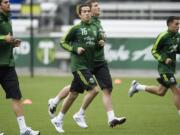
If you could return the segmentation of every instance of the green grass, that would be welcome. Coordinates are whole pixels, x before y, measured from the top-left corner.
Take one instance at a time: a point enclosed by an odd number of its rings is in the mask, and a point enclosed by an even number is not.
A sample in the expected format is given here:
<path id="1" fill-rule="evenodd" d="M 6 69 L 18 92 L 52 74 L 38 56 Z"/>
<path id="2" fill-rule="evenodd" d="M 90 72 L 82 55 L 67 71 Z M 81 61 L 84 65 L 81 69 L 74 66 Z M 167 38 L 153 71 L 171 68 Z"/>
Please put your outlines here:
<path id="1" fill-rule="evenodd" d="M 89 127 L 88 129 L 82 129 L 77 126 L 74 122 L 72 118 L 73 113 L 77 111 L 80 107 L 83 96 L 84 95 L 80 95 L 71 108 L 65 117 L 63 127 L 65 131 L 64 135 L 180 135 L 180 117 L 177 113 L 176 109 L 172 101 L 172 95 L 170 91 L 163 98 L 142 92 L 137 94 L 133 98 L 129 98 L 127 94 L 130 83 L 133 78 L 120 78 L 123 82 L 119 85 L 114 85 L 114 89 L 112 95 L 113 103 L 113 107 L 117 116 L 123 116 L 127 117 L 127 121 L 124 125 L 118 126 L 112 129 L 107 126 L 107 119 L 103 104 L 102 103 L 102 97 L 101 92 L 95 99 L 88 109 L 86 113 L 86 117 Z M 47 111 L 47 103 L 48 99 L 56 95 L 61 88 L 71 82 L 72 77 L 37 77 L 33 78 L 25 77 L 20 77 L 19 79 L 23 95 L 23 99 L 29 98 L 33 101 L 33 105 L 24 105 L 25 116 L 27 124 L 35 129 L 39 129 L 42 135 L 56 135 L 58 134 L 55 130 L 50 121 Z M 0 87 L 0 131 L 4 131 L 8 135 L 18 135 L 19 131 L 17 123 L 13 112 L 11 108 L 11 100 L 5 100 L 5 94 Z M 137 80 L 143 83 L 148 84 L 157 84 L 154 78 L 138 78 Z M 61 105 L 60 104 L 58 108 L 59 110 Z"/>

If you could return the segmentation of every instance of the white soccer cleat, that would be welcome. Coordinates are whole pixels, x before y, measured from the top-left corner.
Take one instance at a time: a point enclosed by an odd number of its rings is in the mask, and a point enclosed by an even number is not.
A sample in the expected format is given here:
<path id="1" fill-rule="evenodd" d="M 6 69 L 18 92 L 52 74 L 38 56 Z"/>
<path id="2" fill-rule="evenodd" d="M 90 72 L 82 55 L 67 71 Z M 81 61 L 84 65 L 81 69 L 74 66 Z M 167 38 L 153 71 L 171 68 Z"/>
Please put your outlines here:
<path id="1" fill-rule="evenodd" d="M 125 123 L 126 119 L 125 117 L 119 117 L 121 118 L 115 117 L 114 118 L 114 119 L 108 122 L 109 126 L 112 128 L 116 126 L 116 125 L 120 125 L 124 123 Z"/>
<path id="2" fill-rule="evenodd" d="M 62 127 L 63 123 L 63 121 L 58 121 L 57 122 L 56 117 L 52 119 L 51 118 L 51 122 L 55 128 L 58 133 L 64 133 L 65 132 Z"/>
<path id="3" fill-rule="evenodd" d="M 55 114 L 57 105 L 54 103 L 52 98 L 48 100 L 48 113 L 51 119 L 55 117 Z"/>
<path id="4" fill-rule="evenodd" d="M 84 115 L 80 115 L 77 113 L 76 112 L 73 116 L 73 118 L 77 125 L 82 128 L 88 128 L 88 125 L 86 123 L 85 116 Z"/>
<path id="5" fill-rule="evenodd" d="M 3 131 L 1 134 L 0 132 L 0 135 L 4 135 Z"/>
<path id="6" fill-rule="evenodd" d="M 136 80 L 133 80 L 131 84 L 131 86 L 128 92 L 129 97 L 132 97 L 136 92 L 137 94 L 138 90 L 136 88 L 138 84 Z"/>
<path id="7" fill-rule="evenodd" d="M 20 133 L 20 135 L 40 135 L 40 131 L 38 131 L 32 130 L 29 126 L 26 131 L 24 133 Z"/>

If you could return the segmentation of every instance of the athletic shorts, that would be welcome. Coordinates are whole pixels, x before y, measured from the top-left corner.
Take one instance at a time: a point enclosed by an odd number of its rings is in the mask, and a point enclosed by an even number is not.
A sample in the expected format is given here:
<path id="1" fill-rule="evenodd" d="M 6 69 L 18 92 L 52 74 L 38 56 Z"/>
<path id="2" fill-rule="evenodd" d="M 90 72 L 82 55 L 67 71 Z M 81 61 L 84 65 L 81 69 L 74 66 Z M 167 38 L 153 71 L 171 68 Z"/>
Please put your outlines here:
<path id="1" fill-rule="evenodd" d="M 19 87 L 19 83 L 16 71 L 15 72 L 15 67 L 0 67 L 0 83 L 6 94 L 6 98 L 19 99 L 21 99 L 22 95 Z"/>
<path id="2" fill-rule="evenodd" d="M 107 64 L 104 64 L 98 67 L 94 68 L 92 72 L 96 78 L 97 81 L 99 85 L 102 90 L 104 89 L 108 89 L 108 90 L 112 91 L 113 87 L 112 84 L 112 80 L 109 69 Z"/>
<path id="3" fill-rule="evenodd" d="M 97 86 L 97 84 L 95 79 L 89 69 L 85 69 L 81 70 L 73 72 L 74 79 L 73 80 L 71 84 L 70 91 L 74 91 L 79 93 L 83 93 L 85 89 L 86 90 L 92 90 L 93 88 Z"/>
<path id="4" fill-rule="evenodd" d="M 160 74 L 160 77 L 158 78 L 157 79 L 158 82 L 162 85 L 167 88 L 170 88 L 170 86 L 177 84 L 176 77 L 175 79 L 174 74 L 167 73 L 165 74 Z"/>

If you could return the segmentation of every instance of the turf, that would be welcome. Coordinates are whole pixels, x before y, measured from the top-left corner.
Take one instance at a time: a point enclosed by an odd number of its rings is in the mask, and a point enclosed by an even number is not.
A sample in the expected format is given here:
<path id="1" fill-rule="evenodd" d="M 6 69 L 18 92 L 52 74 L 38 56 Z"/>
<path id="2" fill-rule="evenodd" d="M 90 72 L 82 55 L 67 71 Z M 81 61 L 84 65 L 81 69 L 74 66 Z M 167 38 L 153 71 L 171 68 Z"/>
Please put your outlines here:
<path id="1" fill-rule="evenodd" d="M 102 103 L 102 93 L 100 93 L 93 102 L 88 109 L 86 113 L 86 117 L 89 127 L 88 129 L 82 129 L 77 126 L 74 122 L 72 118 L 73 113 L 77 111 L 80 107 L 83 96 L 84 95 L 80 95 L 71 108 L 65 117 L 63 127 L 65 131 L 64 135 L 180 135 L 180 116 L 178 115 L 172 99 L 172 94 L 169 90 L 165 97 L 159 97 L 143 92 L 139 93 L 130 99 L 127 94 L 130 83 L 133 78 L 119 78 L 122 82 L 118 85 L 114 85 L 114 89 L 112 95 L 113 103 L 113 107 L 117 116 L 124 116 L 128 118 L 125 124 L 114 128 L 109 128 L 107 124 L 107 119 L 103 104 Z M 21 88 L 23 95 L 23 100 L 28 98 L 32 100 L 32 105 L 24 105 L 24 109 L 25 113 L 26 121 L 28 125 L 35 129 L 39 129 L 42 135 L 56 135 L 58 134 L 55 130 L 50 121 L 47 111 L 47 103 L 48 99 L 56 95 L 59 90 L 64 86 L 71 82 L 71 77 L 48 77 L 42 76 L 32 78 L 20 76 L 19 79 Z M 8 135 L 18 135 L 19 133 L 18 126 L 13 112 L 11 108 L 11 100 L 5 100 L 5 95 L 1 87 L 0 90 L 0 131 L 4 131 Z M 154 78 L 137 78 L 137 80 L 143 83 L 148 84 L 157 84 Z M 57 107 L 59 111 L 61 104 Z"/>

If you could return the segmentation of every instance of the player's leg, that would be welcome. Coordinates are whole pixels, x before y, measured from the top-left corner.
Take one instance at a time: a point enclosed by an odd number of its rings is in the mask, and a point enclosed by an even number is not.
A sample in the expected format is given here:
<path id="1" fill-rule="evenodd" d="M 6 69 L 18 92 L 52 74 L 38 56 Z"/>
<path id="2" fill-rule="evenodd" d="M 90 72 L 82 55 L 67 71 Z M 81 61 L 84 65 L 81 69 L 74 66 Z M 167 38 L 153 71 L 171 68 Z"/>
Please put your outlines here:
<path id="1" fill-rule="evenodd" d="M 50 117 L 50 118 L 54 118 L 55 116 L 56 108 L 60 101 L 64 99 L 66 96 L 67 98 L 68 93 L 69 95 L 70 85 L 68 85 L 66 86 L 61 90 L 59 92 L 54 98 L 50 98 L 48 101 L 48 113 Z"/>
<path id="2" fill-rule="evenodd" d="M 177 86 L 180 90 L 180 82 Z"/>
<path id="3" fill-rule="evenodd" d="M 93 89 L 88 91 L 83 100 L 83 102 L 81 108 L 84 108 L 82 109 L 86 110 L 90 104 L 96 96 L 97 95 L 99 91 L 98 90 L 96 86 L 94 89 L 93 87 Z"/>
<path id="4" fill-rule="evenodd" d="M 63 125 L 63 120 L 65 115 L 75 100 L 78 96 L 78 93 L 76 92 L 69 92 L 68 96 L 67 97 L 63 102 L 61 110 L 57 116 L 52 119 L 51 118 L 51 122 L 54 126 L 57 131 L 57 132 L 62 133 L 64 132 L 62 125 Z"/>
<path id="5" fill-rule="evenodd" d="M 102 98 L 105 109 L 106 110 L 108 119 L 108 123 L 110 127 L 113 127 L 119 124 L 123 124 L 126 120 L 126 118 L 124 117 L 116 117 L 113 109 L 112 102 L 111 93 L 113 88 L 112 85 L 112 81 L 110 73 L 107 65 L 102 65 L 104 66 L 101 66 L 95 69 L 94 74 L 100 87 L 102 90 L 103 94 Z"/>
<path id="6" fill-rule="evenodd" d="M 1 84 L 6 93 L 6 98 L 11 98 L 12 100 L 12 105 L 13 111 L 14 111 L 17 118 L 18 126 L 19 124 L 20 134 L 23 135 L 29 133 L 31 133 L 33 135 L 39 135 L 40 133 L 39 131 L 35 131 L 31 129 L 28 127 L 27 127 L 24 116 L 23 112 L 23 108 L 21 102 L 21 91 L 20 93 L 18 78 L 15 70 L 13 66 L 12 68 L 6 68 L 3 76 L 3 79 L 1 79 Z"/>
<path id="7" fill-rule="evenodd" d="M 57 132 L 62 133 L 64 132 L 63 127 L 62 129 L 63 121 L 64 117 L 67 111 L 68 111 L 72 104 L 78 96 L 78 93 L 83 93 L 84 89 L 80 80 L 79 76 L 77 72 L 73 72 L 74 78 L 71 84 L 70 91 L 68 95 L 65 99 L 63 103 L 60 111 L 58 115 L 52 119 L 51 118 L 51 122 L 54 126 L 57 131 Z"/>
<path id="8" fill-rule="evenodd" d="M 110 90 L 105 88 L 104 90 L 103 88 L 103 102 L 105 109 L 107 113 L 108 121 L 109 126 L 111 127 L 115 127 L 117 125 L 123 124 L 126 120 L 126 118 L 124 117 L 117 117 L 116 118 L 115 113 L 113 109 L 111 96 L 111 92 Z"/>
<path id="9" fill-rule="evenodd" d="M 164 96 L 166 94 L 167 90 L 167 88 L 162 85 L 158 86 L 146 86 L 145 91 L 155 95 L 162 96 Z"/>
<path id="10" fill-rule="evenodd" d="M 88 91 L 83 100 L 81 107 L 79 111 L 73 115 L 73 118 L 78 125 L 79 126 L 82 128 L 86 128 L 89 126 L 86 123 L 84 116 L 85 111 L 96 96 L 98 94 L 98 90 L 96 86 L 97 86 L 95 79 L 92 74 L 91 74 L 89 70 L 83 70 L 79 75 L 83 83 L 83 86 L 84 84 L 86 90 L 88 90 Z"/>
<path id="11" fill-rule="evenodd" d="M 175 75 L 169 74 L 168 77 L 170 87 L 173 94 L 174 103 L 178 111 L 179 116 L 180 114 L 180 89 L 177 85 L 177 82 L 175 77 L 173 76 Z"/>
<path id="12" fill-rule="evenodd" d="M 171 86 L 172 94 L 173 92 L 174 103 L 178 111 L 179 116 L 180 114 L 180 90 L 176 85 L 172 85 L 174 86 Z"/>
<path id="13" fill-rule="evenodd" d="M 168 81 L 167 77 L 165 77 L 166 75 L 165 74 L 161 74 L 159 78 L 157 78 L 157 80 L 160 84 L 160 86 L 150 86 L 142 84 L 134 80 L 132 81 L 131 86 L 128 92 L 129 96 L 131 97 L 136 93 L 140 91 L 142 92 L 143 91 L 148 92 L 152 94 L 154 94 L 160 96 L 164 96 L 166 94 L 168 87 L 169 89 Z"/>

